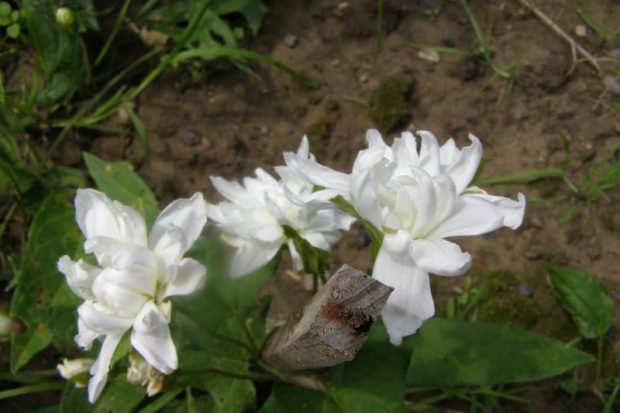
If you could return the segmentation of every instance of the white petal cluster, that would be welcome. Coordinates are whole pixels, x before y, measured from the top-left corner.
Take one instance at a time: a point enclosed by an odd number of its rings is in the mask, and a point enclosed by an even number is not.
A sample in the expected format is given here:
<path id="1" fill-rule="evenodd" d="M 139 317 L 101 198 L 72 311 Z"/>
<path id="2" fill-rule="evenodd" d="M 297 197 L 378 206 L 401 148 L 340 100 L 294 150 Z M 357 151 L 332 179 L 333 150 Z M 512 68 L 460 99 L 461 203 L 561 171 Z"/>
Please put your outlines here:
<path id="1" fill-rule="evenodd" d="M 127 381 L 132 384 L 140 385 L 146 388 L 147 395 L 151 397 L 159 393 L 162 389 L 164 376 L 156 369 L 150 365 L 140 356 L 133 353 L 129 355 L 130 366 L 127 372 Z"/>
<path id="2" fill-rule="evenodd" d="M 58 268 L 66 277 L 67 283 L 74 293 L 85 300 L 78 310 L 78 334 L 75 341 L 83 348 L 90 349 L 95 339 L 103 340 L 99 356 L 90 370 L 92 376 L 88 388 L 90 403 L 94 402 L 105 386 L 112 356 L 123 335 L 131 329 L 131 345 L 153 367 L 167 375 L 178 367 L 176 349 L 169 332 L 171 306 L 168 296 L 189 294 L 200 288 L 204 281 L 207 269 L 195 260 L 182 257 L 198 237 L 207 220 L 206 203 L 199 192 L 191 198 L 176 200 L 160 213 L 148 235 L 145 221 L 136 210 L 109 199 L 104 193 L 91 189 L 79 189 L 75 200 L 76 220 L 86 239 L 84 246 L 86 253 L 94 253 L 98 266 L 91 265 L 80 259 L 76 262 L 64 255 L 58 262 Z"/>
<path id="3" fill-rule="evenodd" d="M 243 181 L 243 185 L 237 182 L 230 182 L 218 177 L 211 177 L 213 185 L 227 199 L 217 205 L 208 204 L 208 216 L 222 232 L 222 239 L 230 245 L 236 248 L 231 264 L 231 276 L 236 277 L 245 275 L 263 266 L 275 256 L 283 244 L 287 244 L 292 256 L 295 270 L 300 271 L 303 267 L 302 260 L 292 241 L 285 236 L 283 226 L 289 226 L 313 246 L 328 251 L 341 237 L 341 231 L 349 228 L 354 219 L 336 209 L 329 203 L 313 195 L 313 185 L 294 174 L 286 166 L 279 166 L 274 168 L 281 179 L 277 180 L 262 169 L 256 169 L 254 178 L 247 177 Z M 296 156 L 310 162 L 313 158 L 309 151 L 309 141 L 304 137 Z"/>
<path id="4" fill-rule="evenodd" d="M 57 365 L 57 369 L 60 375 L 65 379 L 73 381 L 78 388 L 84 387 L 87 380 L 87 376 L 95 360 L 86 358 L 72 359 L 68 359 L 64 358 L 62 363 Z M 85 379 L 81 378 L 86 375 Z"/>
<path id="5" fill-rule="evenodd" d="M 482 146 L 478 138 L 470 134 L 471 145 L 459 150 L 452 138 L 440 147 L 434 135 L 426 131 L 418 132 L 421 142 L 419 152 L 414 134 L 405 132 L 388 147 L 377 130 L 369 130 L 367 136 L 368 148 L 359 152 L 350 175 L 338 172 L 291 153 L 285 154 L 286 163 L 292 171 L 305 180 L 326 189 L 315 194 L 316 198 L 326 199 L 338 193 L 351 202 L 360 216 L 371 223 L 384 234 L 384 240 L 375 262 L 373 277 L 394 288 L 382 313 L 392 343 L 400 344 L 402 337 L 415 333 L 425 320 L 434 315 L 434 304 L 431 293 L 428 274 L 451 276 L 462 275 L 471 265 L 471 255 L 462 251 L 458 245 L 445 238 L 484 234 L 505 226 L 515 229 L 521 225 L 525 209 L 525 197 L 519 193 L 518 202 L 504 197 L 490 195 L 476 187 L 469 186 L 478 168 L 482 155 Z"/>

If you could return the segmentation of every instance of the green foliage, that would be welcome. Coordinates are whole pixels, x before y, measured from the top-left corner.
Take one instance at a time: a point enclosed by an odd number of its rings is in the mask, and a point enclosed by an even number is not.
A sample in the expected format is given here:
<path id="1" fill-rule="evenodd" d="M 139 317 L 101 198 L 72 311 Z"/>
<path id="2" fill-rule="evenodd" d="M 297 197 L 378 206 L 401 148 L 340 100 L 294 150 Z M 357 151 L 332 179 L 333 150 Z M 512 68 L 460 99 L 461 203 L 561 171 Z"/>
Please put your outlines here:
<path id="1" fill-rule="evenodd" d="M 297 253 L 301 256 L 304 268 L 302 269 L 308 274 L 313 274 L 315 281 L 315 289 L 317 280 L 320 279 L 325 283 L 325 276 L 328 272 L 330 267 L 329 260 L 329 252 L 312 246 L 307 240 L 303 238 L 292 228 L 288 226 L 283 226 L 285 236 L 290 240 L 292 240 Z"/>
<path id="2" fill-rule="evenodd" d="M 217 411 L 224 412 L 240 412 L 254 404 L 255 391 L 251 380 L 254 376 L 249 369 L 250 358 L 258 358 L 258 350 L 264 338 L 264 317 L 268 300 L 258 299 L 256 294 L 272 275 L 279 262 L 279 254 L 268 265 L 252 274 L 236 280 L 230 278 L 227 271 L 227 253 L 224 247 L 212 237 L 200 237 L 188 254 L 201 262 L 207 267 L 207 283 L 204 289 L 191 297 L 173 297 L 173 319 L 171 326 L 173 337 L 179 351 L 180 366 L 176 378 L 175 386 L 190 386 L 210 393 Z"/>
<path id="3" fill-rule="evenodd" d="M 89 153 L 84 153 L 84 159 L 90 173 L 97 184 L 98 188 L 112 199 L 126 205 L 130 205 L 144 215 L 148 224 L 151 225 L 159 213 L 155 197 L 148 186 L 144 182 L 133 170 L 131 164 L 124 162 L 107 162 Z"/>
<path id="4" fill-rule="evenodd" d="M 382 245 L 384 234 L 371 223 L 360 216 L 352 205 L 340 195 L 329 200 L 334 203 L 340 210 L 356 218 L 364 227 L 368 232 L 371 238 L 372 244 L 372 256 L 373 262 L 376 257 Z"/>
<path id="5" fill-rule="evenodd" d="M 6 2 L 0 2 L 0 26 L 6 26 L 6 32 L 7 36 L 14 39 L 18 38 L 21 30 L 20 20 L 21 14 L 19 10 L 13 10 L 10 4 Z"/>
<path id="6" fill-rule="evenodd" d="M 58 23 L 56 19 L 56 12 L 60 5 L 58 0 L 25 0 L 21 2 L 24 22 L 28 31 L 28 35 L 37 52 L 37 65 L 45 75 L 46 85 L 44 90 L 39 93 L 36 100 L 38 104 L 49 105 L 69 100 L 76 91 L 90 81 L 91 76 L 86 47 L 80 35 L 77 30 Z M 76 6 L 80 6 L 84 13 L 79 19 L 92 28 L 97 27 L 93 15 L 92 0 L 75 0 Z"/>
<path id="7" fill-rule="evenodd" d="M 571 268 L 548 268 L 548 274 L 550 283 L 563 305 L 571 314 L 581 336 L 588 339 L 595 339 L 604 336 L 610 327 L 613 319 L 614 311 L 612 300 L 607 296 L 594 278 L 579 270 Z"/>
<path id="8" fill-rule="evenodd" d="M 446 387 L 468 385 L 478 385 L 483 386 L 539 380 L 556 375 L 580 365 L 594 361 L 591 356 L 556 340 L 519 329 L 487 323 L 474 323 L 461 320 L 452 320 L 435 318 L 426 322 L 417 334 L 406 342 L 407 347 L 413 350 L 407 376 L 407 384 L 413 386 Z"/>
<path id="9" fill-rule="evenodd" d="M 28 242 L 15 281 L 17 285 L 12 301 L 11 316 L 21 320 L 26 328 L 26 332 L 13 332 L 11 339 L 11 372 L 17 372 L 35 355 L 49 345 L 53 337 L 52 330 L 58 330 L 56 326 L 52 329 L 47 324 L 53 319 L 48 316 L 53 315 L 55 311 L 63 311 L 66 306 L 75 306 L 79 301 L 67 287 L 64 278 L 56 268 L 56 263 L 60 256 L 66 254 L 77 255 L 81 249 L 81 236 L 75 222 L 72 203 L 73 191 L 64 190 L 50 195 L 43 203 L 35 216 L 30 228 Z M 75 325 L 75 315 L 71 323 Z"/>
<path id="10" fill-rule="evenodd" d="M 119 413 L 127 413 L 134 412 L 145 397 L 144 391 L 141 387 L 130 384 L 123 380 L 111 380 L 93 406 L 88 401 L 86 388 L 76 388 L 73 382 L 67 382 L 62 395 L 62 401 L 59 409 L 60 413 L 106 413 L 110 412 Z"/>

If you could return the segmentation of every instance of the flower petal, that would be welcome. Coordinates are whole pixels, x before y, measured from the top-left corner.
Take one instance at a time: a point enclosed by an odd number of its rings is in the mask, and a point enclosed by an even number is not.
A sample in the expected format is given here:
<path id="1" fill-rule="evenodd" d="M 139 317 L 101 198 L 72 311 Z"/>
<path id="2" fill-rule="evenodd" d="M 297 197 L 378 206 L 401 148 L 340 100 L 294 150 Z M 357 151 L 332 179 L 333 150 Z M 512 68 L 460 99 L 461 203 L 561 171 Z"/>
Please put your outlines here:
<path id="1" fill-rule="evenodd" d="M 382 317 L 387 329 L 391 344 L 400 345 L 403 337 L 413 334 L 417 331 L 424 321 L 434 315 L 434 304 L 430 289 L 429 275 L 417 267 L 407 252 L 410 241 L 406 233 L 400 231 L 394 235 L 386 235 L 382 246 L 378 254 L 373 271 L 373 277 L 385 284 L 394 288 L 382 311 Z"/>
<path id="2" fill-rule="evenodd" d="M 245 241 L 239 244 L 232 258 L 230 267 L 231 277 L 236 278 L 246 275 L 260 268 L 268 263 L 277 253 L 282 245 L 280 242 L 274 243 L 264 243 Z"/>
<path id="3" fill-rule="evenodd" d="M 351 181 L 351 196 L 356 212 L 363 218 L 368 221 L 377 228 L 381 228 L 381 210 L 378 201 L 376 192 L 371 178 L 373 169 L 368 169 L 353 175 Z"/>
<path id="4" fill-rule="evenodd" d="M 457 194 L 461 194 L 470 184 L 476 173 L 482 157 L 482 145 L 479 139 L 472 134 L 469 134 L 469 139 L 471 140 L 472 144 L 462 149 L 457 159 L 444 173 L 448 174 L 453 179 L 456 186 Z"/>
<path id="5" fill-rule="evenodd" d="M 417 131 L 418 135 L 422 138 L 419 161 L 419 167 L 423 169 L 431 176 L 437 176 L 440 172 L 440 160 L 438 143 L 436 138 L 430 131 Z"/>
<path id="6" fill-rule="evenodd" d="M 73 292 L 79 297 L 85 300 L 92 300 L 95 298 L 92 291 L 92 285 L 98 274 L 101 272 L 101 268 L 88 264 L 81 259 L 76 262 L 73 261 L 66 255 L 59 259 L 57 264 L 58 270 L 66 276 L 67 283 Z"/>
<path id="7" fill-rule="evenodd" d="M 467 271 L 471 264 L 471 255 L 468 253 L 463 253 L 458 245 L 443 239 L 435 239 L 431 240 L 423 239 L 413 240 L 411 248 L 411 256 L 419 268 L 424 271 L 438 275 L 451 276 L 461 275 Z"/>
<path id="8" fill-rule="evenodd" d="M 155 296 L 157 292 L 157 274 L 153 269 L 137 266 L 126 269 L 118 270 L 109 267 L 103 270 L 93 284 L 93 292 L 97 300 L 97 303 L 113 311 L 119 316 L 125 318 L 133 318 L 139 312 L 146 301 Z"/>
<path id="9" fill-rule="evenodd" d="M 102 335 L 97 332 L 92 330 L 85 325 L 81 317 L 78 320 L 78 333 L 74 339 L 78 345 L 86 350 L 90 350 L 94 341 Z"/>
<path id="10" fill-rule="evenodd" d="M 132 345 L 149 364 L 158 370 L 166 374 L 172 373 L 178 366 L 178 362 L 176 348 L 172 340 L 168 324 L 166 318 L 159 310 L 155 304 L 151 301 L 145 305 L 136 318 L 131 336 L 131 341 Z"/>
<path id="11" fill-rule="evenodd" d="M 522 224 L 526 207 L 526 197 L 521 193 L 518 194 L 518 202 L 506 197 L 489 195 L 483 191 L 480 193 L 467 194 L 465 197 L 473 197 L 481 199 L 493 204 L 504 217 L 503 225 L 512 229 L 517 229 Z"/>
<path id="12" fill-rule="evenodd" d="M 207 205 L 201 193 L 197 193 L 188 199 L 180 199 L 176 200 L 166 207 L 160 214 L 154 223 L 149 236 L 149 247 L 158 255 L 166 249 L 173 248 L 174 252 L 171 256 L 176 257 L 173 262 L 178 261 L 187 250 L 193 244 L 200 234 L 207 221 Z M 171 243 L 171 241 L 179 238 L 182 237 L 182 242 Z M 177 244 L 177 248 L 170 244 Z"/>
<path id="13" fill-rule="evenodd" d="M 167 286 L 164 297 L 176 295 L 185 295 L 193 293 L 199 290 L 204 283 L 206 274 L 206 269 L 202 264 L 195 260 L 190 258 L 185 258 L 181 260 L 176 268 L 176 274 L 174 278 Z"/>
<path id="14" fill-rule="evenodd" d="M 484 234 L 495 230 L 501 227 L 504 221 L 504 217 L 499 208 L 481 198 L 474 196 L 461 196 L 455 200 L 452 212 L 442 221 L 437 224 L 428 234 L 426 238 L 434 239 L 458 236 L 468 236 Z"/>
<path id="15" fill-rule="evenodd" d="M 315 185 L 321 186 L 327 189 L 334 189 L 341 195 L 349 200 L 349 175 L 339 172 L 310 160 L 305 159 L 291 152 L 285 152 L 284 158 L 287 165 L 293 172 L 301 178 Z"/>
<path id="16" fill-rule="evenodd" d="M 139 245 L 146 245 L 146 225 L 141 215 L 132 208 L 110 200 L 104 193 L 91 189 L 78 189 L 75 200 L 76 216 L 76 220 L 80 228 L 87 240 L 96 237 L 107 237 L 123 243 Z"/>
<path id="17" fill-rule="evenodd" d="M 101 393 L 106 383 L 112 357 L 115 350 L 122 338 L 122 334 L 118 335 L 108 335 L 104 340 L 98 357 L 95 363 L 92 367 L 90 371 L 93 376 L 90 381 L 88 387 L 88 391 L 89 401 L 91 404 L 95 402 Z"/>
<path id="18" fill-rule="evenodd" d="M 89 335 L 96 333 L 102 335 L 121 335 L 130 328 L 134 320 L 132 319 L 116 317 L 99 310 L 96 304 L 92 301 L 85 301 L 78 309 L 78 314 L 80 319 Z"/>

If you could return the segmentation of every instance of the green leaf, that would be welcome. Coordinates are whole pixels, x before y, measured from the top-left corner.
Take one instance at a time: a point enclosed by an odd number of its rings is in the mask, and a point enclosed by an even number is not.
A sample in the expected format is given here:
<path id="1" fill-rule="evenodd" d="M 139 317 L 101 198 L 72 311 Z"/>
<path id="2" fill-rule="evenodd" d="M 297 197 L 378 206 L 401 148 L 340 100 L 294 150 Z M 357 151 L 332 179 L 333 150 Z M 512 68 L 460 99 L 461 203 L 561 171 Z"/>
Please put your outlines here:
<path id="1" fill-rule="evenodd" d="M 142 387 L 128 383 L 122 380 L 111 380 L 107 384 L 104 390 L 93 406 L 88 401 L 86 388 L 76 388 L 72 382 L 68 382 L 63 392 L 60 408 L 60 413 L 108 413 L 112 412 L 117 413 L 129 413 L 134 412 L 137 406 L 141 403 L 145 396 L 145 392 Z"/>
<path id="2" fill-rule="evenodd" d="M 4 17 L 8 18 L 10 16 L 12 8 L 11 7 L 9 3 L 5 2 L 0 2 L 0 17 Z"/>
<path id="3" fill-rule="evenodd" d="M 271 395 L 267 401 L 258 412 L 261 413 L 288 413 L 292 412 L 307 413 L 342 412 L 336 403 L 328 394 L 313 390 L 281 384 L 275 384 Z"/>
<path id="4" fill-rule="evenodd" d="M 614 313 L 613 302 L 604 292 L 596 280 L 587 274 L 579 270 L 570 268 L 548 268 L 549 282 L 560 299 L 563 305 L 571 314 L 581 336 L 588 339 L 595 339 L 602 336 L 607 332 L 611 325 Z"/>
<path id="5" fill-rule="evenodd" d="M 53 104 L 69 99 L 77 89 L 88 83 L 91 78 L 86 47 L 78 33 L 72 30 L 63 30 L 57 23 L 55 19 L 55 12 L 58 6 L 58 0 L 22 0 L 20 4 L 23 14 L 24 24 L 29 34 L 29 38 L 37 51 L 37 66 L 44 71 L 47 84 L 45 89 L 37 96 L 37 103 L 46 105 Z"/>
<path id="6" fill-rule="evenodd" d="M 20 30 L 20 26 L 18 23 L 14 23 L 7 27 L 6 32 L 8 37 L 15 39 L 19 38 Z"/>
<path id="7" fill-rule="evenodd" d="M 146 221 L 149 226 L 156 218 L 159 213 L 155 197 L 148 186 L 144 182 L 132 169 L 131 165 L 125 162 L 107 162 L 91 154 L 85 152 L 84 157 L 86 164 L 91 175 L 95 181 L 99 189 L 112 199 L 118 201 L 123 204 L 132 206 L 139 211 L 143 210 Z"/>
<path id="8" fill-rule="evenodd" d="M 405 347 L 413 350 L 406 380 L 409 386 L 449 387 L 453 386 L 472 385 L 483 386 L 539 380 L 560 374 L 577 366 L 595 361 L 590 355 L 549 337 L 535 334 L 519 329 L 487 323 L 475 323 L 462 320 L 454 320 L 435 318 L 426 322 L 416 335 L 406 341 Z"/>
<path id="9" fill-rule="evenodd" d="M 324 280 L 325 276 L 328 272 L 330 267 L 329 260 L 329 253 L 326 251 L 311 245 L 307 240 L 303 238 L 292 228 L 285 225 L 283 228 L 285 236 L 292 241 L 297 252 L 301 256 L 305 273 L 316 275 L 314 276 Z"/>
<path id="10" fill-rule="evenodd" d="M 230 0 L 224 2 L 215 9 L 216 14 L 223 15 L 233 13 L 238 13 L 242 14 L 248 23 L 254 35 L 256 35 L 261 26 L 264 15 L 267 9 L 261 1 L 257 0 Z"/>
<path id="11" fill-rule="evenodd" d="M 72 200 L 74 192 L 65 190 L 51 194 L 41 205 L 31 224 L 28 241 L 16 279 L 17 286 L 12 302 L 11 315 L 21 320 L 28 329 L 22 333 L 13 332 L 11 339 L 11 371 L 16 372 L 26 364 L 33 356 L 47 347 L 52 339 L 52 334 L 47 325 L 41 323 L 33 309 L 41 307 L 48 307 L 77 305 L 80 300 L 74 296 L 66 285 L 64 277 L 56 268 L 57 261 L 64 253 L 75 257 L 81 249 L 82 237 L 75 222 Z"/>
<path id="12" fill-rule="evenodd" d="M 343 412 L 350 413 L 363 411 L 384 412 L 404 411 L 405 378 L 409 359 L 409 352 L 406 348 L 395 346 L 389 343 L 389 338 L 383 323 L 379 321 L 374 324 L 370 332 L 368 340 L 364 345 L 353 361 L 345 363 L 332 369 L 332 385 L 336 388 L 332 395 Z"/>
<path id="13" fill-rule="evenodd" d="M 231 279 L 228 274 L 228 259 L 230 255 L 223 245 L 211 237 L 201 236 L 187 254 L 207 266 L 207 283 L 204 289 L 190 297 L 173 297 L 173 321 L 171 325 L 172 334 L 179 353 L 179 369 L 177 375 L 177 386 L 192 386 L 208 392 L 213 396 L 217 412 L 241 412 L 254 404 L 255 392 L 252 381 L 245 377 L 252 374 L 249 370 L 249 361 L 251 354 L 261 346 L 264 339 L 264 317 L 267 307 L 267 301 L 257 298 L 257 294 L 274 272 L 279 262 L 278 255 L 268 265 L 252 274 L 236 279 Z"/>
<path id="14" fill-rule="evenodd" d="M 371 223 L 359 215 L 352 204 L 348 202 L 345 198 L 340 195 L 329 200 L 344 212 L 356 218 L 366 229 L 371 237 L 372 245 L 372 260 L 374 261 L 382 245 L 384 234 Z"/>

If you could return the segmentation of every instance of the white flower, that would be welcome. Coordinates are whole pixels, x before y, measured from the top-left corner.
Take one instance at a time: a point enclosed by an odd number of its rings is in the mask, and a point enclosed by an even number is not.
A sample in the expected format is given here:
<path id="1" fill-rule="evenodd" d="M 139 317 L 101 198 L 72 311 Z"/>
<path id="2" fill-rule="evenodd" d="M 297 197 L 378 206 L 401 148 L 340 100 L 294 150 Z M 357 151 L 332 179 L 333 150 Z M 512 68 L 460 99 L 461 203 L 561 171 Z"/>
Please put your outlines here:
<path id="1" fill-rule="evenodd" d="M 217 223 L 217 227 L 222 231 L 222 239 L 230 245 L 236 247 L 235 254 L 231 263 L 231 276 L 236 277 L 245 275 L 263 266 L 275 256 L 283 244 L 287 244 L 291 253 L 295 269 L 299 271 L 303 268 L 303 262 L 292 242 L 285 236 L 283 226 L 289 226 L 313 246 L 328 251 L 341 238 L 340 230 L 347 230 L 354 219 L 342 213 L 327 202 L 315 198 L 312 192 L 313 186 L 292 173 L 284 165 L 275 168 L 281 180 L 274 178 L 262 169 L 255 169 L 256 178 L 245 178 L 242 185 L 236 182 L 229 182 L 219 177 L 211 177 L 213 185 L 227 200 L 216 205 L 209 204 L 208 209 L 209 218 Z M 309 152 L 308 139 L 304 137 L 297 154 L 303 160 L 313 159 Z"/>
<path id="2" fill-rule="evenodd" d="M 435 137 L 429 132 L 419 132 L 422 142 L 418 153 L 415 137 L 407 132 L 395 139 L 392 146 L 387 146 L 378 131 L 371 130 L 366 134 L 369 148 L 358 153 L 351 175 L 338 172 L 290 153 L 285 154 L 286 163 L 299 177 L 327 189 L 315 194 L 315 198 L 327 199 L 339 193 L 353 204 L 358 214 L 377 228 L 385 235 L 375 262 L 373 276 L 382 282 L 395 288 L 382 312 L 392 344 L 400 344 L 402 337 L 415 333 L 425 320 L 434 315 L 434 305 L 430 289 L 428 273 L 447 276 L 462 275 L 471 265 L 471 255 L 462 251 L 458 245 L 445 239 L 449 237 L 485 234 L 505 225 L 514 229 L 521 225 L 525 209 L 525 197 L 520 193 L 517 202 L 504 197 L 490 195 L 478 188 L 469 186 L 478 168 L 483 153 L 479 139 L 470 134 L 471 145 L 459 150 L 451 138 L 440 148 Z"/>
<path id="3" fill-rule="evenodd" d="M 74 382 L 76 387 L 80 388 L 85 386 L 86 382 L 88 381 L 87 377 L 90 370 L 95 361 L 94 359 L 83 358 L 70 360 L 65 358 L 62 364 L 57 364 L 57 369 L 61 377 Z"/>
<path id="4" fill-rule="evenodd" d="M 77 222 L 86 239 L 85 252 L 95 254 L 99 266 L 93 266 L 81 260 L 74 262 L 67 255 L 60 258 L 58 268 L 66 277 L 67 282 L 74 293 L 86 301 L 79 307 L 77 344 L 86 349 L 91 347 L 95 339 L 103 339 L 99 356 L 91 369 L 92 377 L 89 384 L 89 401 L 94 402 L 105 386 L 112 356 L 123 335 L 131 329 L 131 344 L 150 364 L 165 374 L 171 373 L 178 365 L 176 350 L 168 328 L 171 306 L 168 297 L 193 293 L 202 285 L 206 272 L 204 265 L 183 256 L 200 234 L 207 220 L 206 203 L 199 192 L 190 199 L 179 199 L 170 204 L 156 219 L 148 236 L 145 221 L 137 211 L 107 198 L 103 193 L 90 189 L 79 189 L 75 201 Z"/>

